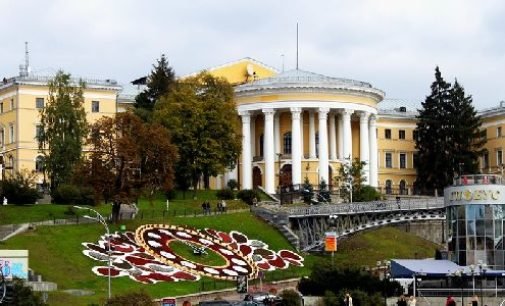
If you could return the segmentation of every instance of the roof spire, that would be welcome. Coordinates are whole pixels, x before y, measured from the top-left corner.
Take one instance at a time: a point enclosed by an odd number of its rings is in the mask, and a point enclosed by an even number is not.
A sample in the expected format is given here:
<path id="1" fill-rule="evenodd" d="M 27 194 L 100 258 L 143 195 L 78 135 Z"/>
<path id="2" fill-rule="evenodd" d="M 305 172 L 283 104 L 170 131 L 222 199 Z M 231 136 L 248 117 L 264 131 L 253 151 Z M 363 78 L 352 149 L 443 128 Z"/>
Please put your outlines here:
<path id="1" fill-rule="evenodd" d="M 298 60 L 299 51 L 298 36 L 299 36 L 298 31 L 298 23 L 297 21 L 296 28 L 296 70 L 300 69 L 299 68 L 299 58 Z"/>

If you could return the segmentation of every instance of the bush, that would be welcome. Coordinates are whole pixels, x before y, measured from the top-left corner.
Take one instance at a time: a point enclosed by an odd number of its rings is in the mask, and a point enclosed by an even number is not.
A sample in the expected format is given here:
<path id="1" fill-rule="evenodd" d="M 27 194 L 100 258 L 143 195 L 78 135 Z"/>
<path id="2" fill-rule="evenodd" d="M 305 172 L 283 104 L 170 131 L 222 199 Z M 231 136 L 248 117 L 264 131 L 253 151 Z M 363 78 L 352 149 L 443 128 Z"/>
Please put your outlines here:
<path id="1" fill-rule="evenodd" d="M 91 187 L 72 185 L 74 184 L 61 184 L 54 193 L 53 198 L 54 203 L 61 204 L 69 204 L 90 205 L 94 204 L 93 190 Z"/>
<path id="2" fill-rule="evenodd" d="M 247 189 L 243 189 L 237 193 L 237 198 L 241 200 L 249 205 L 252 205 L 253 203 L 253 199 L 256 198 L 257 198 L 258 200 L 259 196 L 256 190 Z"/>
<path id="3" fill-rule="evenodd" d="M 374 187 L 367 185 L 363 185 L 359 191 L 359 192 L 353 194 L 353 198 L 354 197 L 353 201 L 358 202 L 363 202 L 380 200 L 381 199 L 381 195 Z"/>
<path id="4" fill-rule="evenodd" d="M 234 179 L 230 179 L 227 183 L 227 187 L 231 189 L 232 190 L 234 190 L 238 188 L 238 184 L 237 180 Z"/>
<path id="5" fill-rule="evenodd" d="M 283 301 L 282 305 L 285 306 L 301 306 L 302 304 L 301 297 L 299 293 L 293 290 L 287 289 L 289 290 L 283 290 L 280 294 L 279 296 L 281 297 Z"/>
<path id="6" fill-rule="evenodd" d="M 2 196 L 7 198 L 9 204 L 21 205 L 28 204 L 34 204 L 40 196 L 40 195 L 36 189 L 32 187 L 35 183 L 34 176 L 27 173 L 29 172 L 17 172 L 13 175 L 8 175 L 1 183 Z M 4 201 L 2 197 L 0 201 Z"/>
<path id="7" fill-rule="evenodd" d="M 108 306 L 154 306 L 160 304 L 153 302 L 151 297 L 144 291 L 139 292 L 133 292 L 121 295 L 114 296 L 107 301 L 105 305 Z"/>
<path id="8" fill-rule="evenodd" d="M 225 200 L 230 200 L 234 199 L 234 193 L 232 189 L 228 189 L 228 188 L 226 189 L 219 190 L 216 192 L 216 196 L 218 199 Z"/>

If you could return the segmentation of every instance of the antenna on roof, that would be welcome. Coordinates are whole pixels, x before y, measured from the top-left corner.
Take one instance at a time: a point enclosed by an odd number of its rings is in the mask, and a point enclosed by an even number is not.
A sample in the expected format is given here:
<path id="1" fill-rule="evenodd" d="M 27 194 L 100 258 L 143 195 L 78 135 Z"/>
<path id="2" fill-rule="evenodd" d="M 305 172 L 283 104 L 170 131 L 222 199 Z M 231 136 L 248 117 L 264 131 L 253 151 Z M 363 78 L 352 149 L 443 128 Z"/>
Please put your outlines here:
<path id="1" fill-rule="evenodd" d="M 296 69 L 297 71 L 299 67 L 298 60 L 298 54 L 299 50 L 298 37 L 299 36 L 298 31 L 298 23 L 297 21 L 296 28 Z"/>
<path id="2" fill-rule="evenodd" d="M 28 42 L 25 42 L 25 63 L 24 65 L 20 65 L 20 76 L 23 77 L 29 76 L 31 69 L 29 63 L 29 57 Z"/>

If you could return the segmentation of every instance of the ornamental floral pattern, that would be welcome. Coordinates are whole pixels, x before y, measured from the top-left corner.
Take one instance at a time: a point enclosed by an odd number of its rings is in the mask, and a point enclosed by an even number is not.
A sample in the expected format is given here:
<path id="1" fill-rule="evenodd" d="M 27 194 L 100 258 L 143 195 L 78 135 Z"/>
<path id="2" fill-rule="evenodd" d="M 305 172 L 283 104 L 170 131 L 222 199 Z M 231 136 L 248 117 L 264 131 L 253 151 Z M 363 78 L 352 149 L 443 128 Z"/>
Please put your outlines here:
<path id="1" fill-rule="evenodd" d="M 245 234 L 235 231 L 229 233 L 207 228 L 200 230 L 191 227 L 159 224 L 149 224 L 138 227 L 135 232 L 117 232 L 110 235 L 110 277 L 127 277 L 138 282 L 149 284 L 160 282 L 193 281 L 198 281 L 202 275 L 218 279 L 233 280 L 240 276 L 246 276 L 250 279 L 256 278 L 259 271 L 273 271 L 277 269 L 285 269 L 291 266 L 303 266 L 303 258 L 296 253 L 289 250 L 274 251 L 264 242 L 248 238 Z M 106 236 L 101 236 L 97 243 L 81 243 L 85 248 L 84 255 L 102 263 L 98 266 L 93 267 L 91 271 L 100 276 L 108 276 L 109 272 L 108 240 Z M 169 245 L 174 241 L 179 241 L 193 248 L 205 252 L 213 252 L 221 256 L 226 263 L 218 266 L 207 265 L 193 261 L 175 252 Z"/>

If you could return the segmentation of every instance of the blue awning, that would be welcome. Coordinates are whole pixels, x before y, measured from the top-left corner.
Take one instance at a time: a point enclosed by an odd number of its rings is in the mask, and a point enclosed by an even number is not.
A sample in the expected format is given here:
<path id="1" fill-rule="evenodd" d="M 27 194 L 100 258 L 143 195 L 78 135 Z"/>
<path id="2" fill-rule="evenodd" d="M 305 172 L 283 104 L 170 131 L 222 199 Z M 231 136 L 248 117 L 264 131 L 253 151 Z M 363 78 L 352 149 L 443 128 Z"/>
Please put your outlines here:
<path id="1" fill-rule="evenodd" d="M 463 276 L 471 276 L 472 272 L 469 266 L 460 266 L 453 262 L 448 260 L 422 259 L 421 260 L 397 259 L 393 259 L 391 262 L 391 276 L 394 278 L 406 278 L 419 277 L 436 278 L 447 277 L 456 273 L 456 271 L 462 271 Z M 485 269 L 485 275 L 494 277 L 496 276 L 505 277 L 505 270 L 499 270 Z M 482 276 L 483 272 L 477 266 L 474 270 L 473 275 L 477 276 L 478 275 Z"/>

